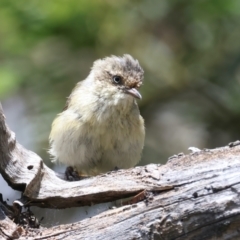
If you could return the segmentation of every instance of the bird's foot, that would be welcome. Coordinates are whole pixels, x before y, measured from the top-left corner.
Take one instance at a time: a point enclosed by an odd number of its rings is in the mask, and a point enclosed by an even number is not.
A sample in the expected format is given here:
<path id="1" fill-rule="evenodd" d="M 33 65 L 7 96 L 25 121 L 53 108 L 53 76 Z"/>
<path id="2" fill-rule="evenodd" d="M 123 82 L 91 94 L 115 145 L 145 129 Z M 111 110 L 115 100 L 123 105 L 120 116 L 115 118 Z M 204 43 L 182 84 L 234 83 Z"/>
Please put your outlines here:
<path id="1" fill-rule="evenodd" d="M 113 170 L 111 171 L 116 171 L 120 170 L 120 168 L 116 166 L 115 166 Z"/>
<path id="2" fill-rule="evenodd" d="M 65 176 L 68 181 L 78 181 L 82 179 L 81 176 L 79 176 L 78 172 L 74 170 L 74 168 L 70 166 L 66 168 L 65 172 Z"/>

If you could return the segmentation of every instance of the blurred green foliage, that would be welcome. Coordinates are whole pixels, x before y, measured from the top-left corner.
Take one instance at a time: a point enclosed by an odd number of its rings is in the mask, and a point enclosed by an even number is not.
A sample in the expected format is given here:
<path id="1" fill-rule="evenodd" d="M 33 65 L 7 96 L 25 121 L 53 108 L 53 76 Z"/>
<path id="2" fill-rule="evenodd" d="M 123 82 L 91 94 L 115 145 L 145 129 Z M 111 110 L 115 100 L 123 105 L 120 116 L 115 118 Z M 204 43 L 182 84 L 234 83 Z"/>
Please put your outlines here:
<path id="1" fill-rule="evenodd" d="M 193 145 L 197 147 L 216 147 L 237 139 L 240 132 L 240 2 L 236 0 L 195 0 L 191 1 L 181 0 L 141 0 L 137 1 L 61 0 L 56 1 L 42 0 L 23 1 L 9 0 L 0 0 L 0 96 L 3 101 L 19 94 L 23 100 L 27 111 L 24 115 L 34 127 L 36 134 L 28 138 L 36 138 L 37 151 L 44 155 L 48 146 L 47 139 L 51 123 L 56 113 L 61 111 L 67 97 L 76 83 L 86 77 L 94 60 L 113 54 L 118 55 L 129 53 L 139 60 L 145 71 L 145 83 L 141 90 L 144 99 L 139 103 L 146 122 L 146 145 L 142 163 L 164 161 L 166 157 L 179 151 L 186 151 L 187 147 Z"/>

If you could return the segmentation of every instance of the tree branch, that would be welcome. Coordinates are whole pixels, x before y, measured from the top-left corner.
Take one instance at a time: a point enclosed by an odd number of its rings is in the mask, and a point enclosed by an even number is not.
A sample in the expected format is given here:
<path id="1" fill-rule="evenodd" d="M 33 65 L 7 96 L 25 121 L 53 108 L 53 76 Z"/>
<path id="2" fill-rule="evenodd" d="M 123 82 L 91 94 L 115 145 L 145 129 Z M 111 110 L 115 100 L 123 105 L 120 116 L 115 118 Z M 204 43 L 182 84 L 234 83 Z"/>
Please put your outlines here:
<path id="1" fill-rule="evenodd" d="M 75 182 L 68 182 L 63 179 L 63 175 L 55 173 L 44 164 L 41 158 L 34 153 L 26 149 L 16 142 L 14 134 L 6 127 L 4 115 L 0 109 L 0 172 L 11 187 L 23 192 L 23 202 L 25 206 L 37 206 L 47 208 L 64 208 L 105 202 L 136 195 L 144 190 L 146 193 L 145 200 L 135 204 L 130 204 L 108 211 L 74 224 L 63 225 L 46 229 L 31 229 L 26 230 L 13 223 L 6 215 L 3 205 L 0 205 L 0 236 L 12 238 L 17 234 L 20 240 L 29 237 L 37 239 L 55 238 L 60 239 L 157 239 L 212 239 L 216 236 L 220 239 L 239 239 L 240 201 L 239 195 L 240 191 L 240 147 L 238 142 L 229 146 L 212 150 L 197 151 L 188 155 L 175 156 L 164 165 L 158 165 L 152 164 L 127 170 L 121 170 Z M 4 224 L 9 225 L 9 228 L 3 228 Z M 12 229 L 9 233 L 6 229 Z"/>

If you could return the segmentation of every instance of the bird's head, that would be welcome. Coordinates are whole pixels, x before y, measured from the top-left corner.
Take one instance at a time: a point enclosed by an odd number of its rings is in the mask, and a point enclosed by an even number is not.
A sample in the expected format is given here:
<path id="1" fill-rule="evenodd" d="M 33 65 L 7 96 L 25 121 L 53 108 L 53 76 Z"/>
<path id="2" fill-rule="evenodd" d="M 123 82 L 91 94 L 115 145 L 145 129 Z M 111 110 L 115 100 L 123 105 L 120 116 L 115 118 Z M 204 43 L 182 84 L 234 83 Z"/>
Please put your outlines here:
<path id="1" fill-rule="evenodd" d="M 98 60 L 94 62 L 92 69 L 92 73 L 94 74 L 94 78 L 105 90 L 113 96 L 116 94 L 123 96 L 131 96 L 138 99 L 142 98 L 138 90 L 142 84 L 144 71 L 139 64 L 140 63 L 130 55 L 126 54 L 121 57 L 113 56 Z"/>

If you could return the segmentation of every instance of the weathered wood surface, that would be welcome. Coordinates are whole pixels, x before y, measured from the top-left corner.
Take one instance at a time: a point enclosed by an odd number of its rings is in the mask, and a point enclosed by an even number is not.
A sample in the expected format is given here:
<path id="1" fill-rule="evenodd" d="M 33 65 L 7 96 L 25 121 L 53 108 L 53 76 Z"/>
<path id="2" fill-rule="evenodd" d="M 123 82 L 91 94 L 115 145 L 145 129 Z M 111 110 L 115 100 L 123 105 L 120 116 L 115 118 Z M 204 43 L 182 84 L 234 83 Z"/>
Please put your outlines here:
<path id="1" fill-rule="evenodd" d="M 8 238 L 31 239 L 185 239 L 240 239 L 240 145 L 209 150 L 205 150 L 185 155 L 180 155 L 173 158 L 166 164 L 161 166 L 152 164 L 127 170 L 122 170 L 76 182 L 66 182 L 61 175 L 55 173 L 44 164 L 40 157 L 24 148 L 16 142 L 14 134 L 7 128 L 2 111 L 0 117 L 0 172 L 11 187 L 23 192 L 23 203 L 29 206 L 36 206 L 48 208 L 63 208 L 87 205 L 115 200 L 134 195 L 147 189 L 147 197 L 144 201 L 109 210 L 105 212 L 77 223 L 49 228 L 31 229 L 25 229 L 15 224 L 6 216 L 2 205 L 0 205 L 0 236 L 4 239 Z"/>

